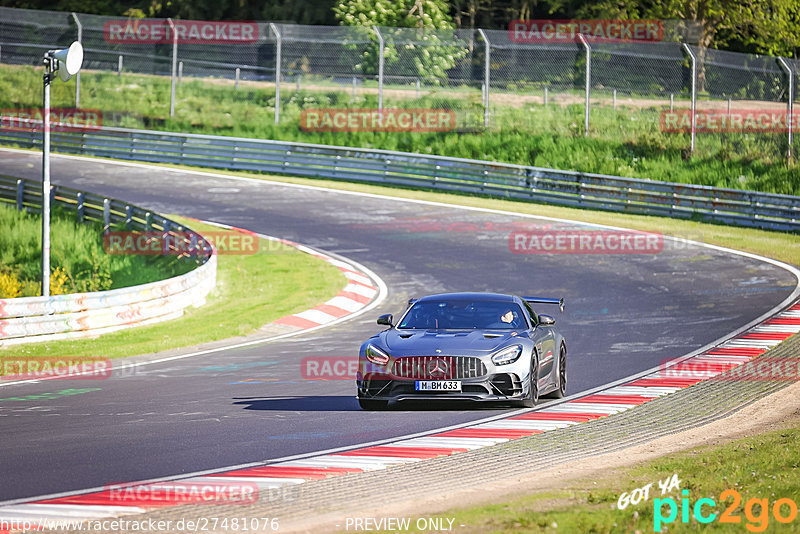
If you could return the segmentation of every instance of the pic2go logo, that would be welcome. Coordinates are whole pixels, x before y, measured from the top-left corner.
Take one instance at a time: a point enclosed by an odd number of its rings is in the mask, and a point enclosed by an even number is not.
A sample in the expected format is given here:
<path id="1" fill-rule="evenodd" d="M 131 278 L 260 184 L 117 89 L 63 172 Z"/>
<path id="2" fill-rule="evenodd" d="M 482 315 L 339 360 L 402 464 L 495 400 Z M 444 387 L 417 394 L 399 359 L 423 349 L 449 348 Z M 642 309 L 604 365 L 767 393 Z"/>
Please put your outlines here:
<path id="1" fill-rule="evenodd" d="M 742 524 L 742 517 L 735 513 L 742 501 L 741 495 L 737 490 L 729 489 L 722 492 L 719 497 L 720 503 L 729 499 L 733 500 L 721 514 L 710 511 L 717 507 L 717 503 L 711 498 L 700 498 L 691 506 L 688 496 L 690 491 L 683 489 L 679 505 L 674 498 L 655 498 L 653 502 L 654 510 L 654 532 L 661 532 L 663 524 L 669 524 L 677 521 L 679 511 L 682 523 L 688 524 L 690 520 L 690 512 L 698 523 L 709 524 L 716 520 L 720 523 Z M 770 504 L 768 499 L 750 498 L 744 506 L 744 514 L 747 521 L 745 525 L 747 530 L 751 532 L 762 532 L 766 530 L 769 524 Z M 798 514 L 797 504 L 791 498 L 780 498 L 772 504 L 771 511 L 773 518 L 781 524 L 787 524 L 793 522 Z"/>

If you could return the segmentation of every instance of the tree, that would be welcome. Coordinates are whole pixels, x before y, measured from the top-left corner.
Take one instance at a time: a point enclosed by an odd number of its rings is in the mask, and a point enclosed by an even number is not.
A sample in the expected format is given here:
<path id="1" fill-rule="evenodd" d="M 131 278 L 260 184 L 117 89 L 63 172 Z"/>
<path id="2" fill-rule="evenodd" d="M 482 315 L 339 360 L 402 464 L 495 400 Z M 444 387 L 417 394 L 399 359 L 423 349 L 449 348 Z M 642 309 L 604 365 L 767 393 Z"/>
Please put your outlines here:
<path id="1" fill-rule="evenodd" d="M 342 0 L 334 6 L 335 17 L 343 25 L 369 27 L 373 26 L 386 27 L 380 31 L 385 42 L 384 53 L 384 65 L 386 70 L 405 67 L 404 74 L 431 80 L 441 80 L 447 77 L 447 72 L 467 53 L 464 47 L 446 43 L 457 39 L 447 2 L 442 0 Z M 370 35 L 370 40 L 376 44 L 367 48 L 358 67 L 365 74 L 376 74 L 378 70 L 378 37 Z M 412 28 L 418 31 L 403 30 Z M 443 30 L 438 32 L 425 30 Z"/>
<path id="2" fill-rule="evenodd" d="M 600 0 L 589 4 L 579 0 L 544 0 L 549 3 L 551 12 L 575 9 L 570 16 L 577 18 L 643 19 L 682 20 L 694 23 L 700 28 L 698 59 L 698 91 L 704 91 L 706 83 L 704 64 L 707 48 L 722 48 L 731 43 L 740 43 L 754 53 L 793 55 L 800 46 L 800 8 L 796 0 Z"/>

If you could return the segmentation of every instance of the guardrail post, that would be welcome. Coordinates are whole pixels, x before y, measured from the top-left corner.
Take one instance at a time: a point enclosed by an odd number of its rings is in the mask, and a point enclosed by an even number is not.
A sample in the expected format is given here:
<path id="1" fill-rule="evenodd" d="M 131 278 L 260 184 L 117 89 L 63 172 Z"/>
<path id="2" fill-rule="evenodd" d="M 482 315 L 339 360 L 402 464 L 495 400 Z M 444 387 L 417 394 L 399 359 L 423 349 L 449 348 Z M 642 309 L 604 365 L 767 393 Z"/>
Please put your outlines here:
<path id="1" fill-rule="evenodd" d="M 683 42 L 683 48 L 690 60 L 691 72 L 691 116 L 690 139 L 690 155 L 693 154 L 695 147 L 696 125 L 696 92 L 697 70 L 697 64 L 696 57 L 687 44 Z"/>
<path id="2" fill-rule="evenodd" d="M 276 40 L 276 56 L 275 79 L 275 124 L 279 125 L 280 109 L 280 92 L 281 70 L 282 37 L 277 27 L 274 23 L 269 23 L 270 29 L 275 36 Z"/>
<path id="3" fill-rule="evenodd" d="M 21 180 L 17 180 L 16 185 L 16 202 L 17 210 L 21 211 L 23 209 L 24 199 L 24 182 Z"/>
<path id="4" fill-rule="evenodd" d="M 788 136 L 787 164 L 791 165 L 793 158 L 793 131 L 796 126 L 794 123 L 793 112 L 794 86 L 794 72 L 783 57 L 778 57 L 778 61 L 780 65 L 784 70 L 788 77 L 788 95 L 787 114 Z"/>
<path id="5" fill-rule="evenodd" d="M 491 45 L 483 29 L 478 29 L 479 33 L 485 44 L 485 55 L 484 82 L 485 89 L 483 97 L 484 113 L 484 127 L 489 127 L 489 110 L 490 74 L 490 51 Z"/>
<path id="6" fill-rule="evenodd" d="M 126 205 L 125 208 L 126 217 L 125 221 L 126 229 L 128 230 L 132 230 L 133 222 L 133 209 L 130 205 Z"/>
<path id="7" fill-rule="evenodd" d="M 171 18 L 168 18 L 167 21 L 171 29 L 172 35 L 172 42 L 173 46 L 172 53 L 171 87 L 170 106 L 170 117 L 174 117 L 175 105 L 176 79 L 177 79 L 177 62 L 178 40 L 177 32 L 174 24 Z"/>
<path id="8" fill-rule="evenodd" d="M 235 90 L 238 90 L 239 88 L 240 74 L 240 69 L 238 66 L 235 71 Z"/>
<path id="9" fill-rule="evenodd" d="M 145 221 L 144 228 L 146 232 L 148 232 L 152 230 L 152 213 L 150 212 L 146 212 L 145 215 Z"/>
<path id="10" fill-rule="evenodd" d="M 545 86 L 544 89 L 544 106 L 546 107 L 548 104 L 548 100 L 549 86 Z"/>
<path id="11" fill-rule="evenodd" d="M 77 195 L 77 215 L 79 223 L 83 223 L 85 218 L 85 196 L 83 192 L 79 192 Z"/>
<path id="12" fill-rule="evenodd" d="M 123 55 L 119 55 L 118 58 L 118 78 L 121 78 L 121 76 L 123 68 Z"/>
<path id="13" fill-rule="evenodd" d="M 108 233 L 110 229 L 110 211 L 111 203 L 110 199 L 106 198 L 103 201 L 103 228 L 104 234 Z"/>
<path id="14" fill-rule="evenodd" d="M 373 27 L 379 42 L 378 84 L 378 110 L 382 112 L 383 106 L 383 95 L 384 73 L 384 49 L 385 45 L 384 40 L 378 26 L 374 25 Z"/>
<path id="15" fill-rule="evenodd" d="M 179 61 L 178 66 L 178 84 L 180 85 L 182 84 L 183 72 L 183 68 L 184 64 L 183 61 Z"/>
<path id="16" fill-rule="evenodd" d="M 80 98 L 81 76 L 81 71 L 79 70 L 76 75 L 76 82 L 75 107 L 80 109 Z M 82 25 L 74 11 L 71 14 L 77 26 L 78 31 L 77 36 L 77 41 L 82 44 Z"/>
<path id="17" fill-rule="evenodd" d="M 585 39 L 583 34 L 578 34 L 578 37 L 585 50 L 586 65 L 585 86 L 585 134 L 587 137 L 589 133 L 590 115 L 590 98 L 591 76 L 591 47 Z"/>

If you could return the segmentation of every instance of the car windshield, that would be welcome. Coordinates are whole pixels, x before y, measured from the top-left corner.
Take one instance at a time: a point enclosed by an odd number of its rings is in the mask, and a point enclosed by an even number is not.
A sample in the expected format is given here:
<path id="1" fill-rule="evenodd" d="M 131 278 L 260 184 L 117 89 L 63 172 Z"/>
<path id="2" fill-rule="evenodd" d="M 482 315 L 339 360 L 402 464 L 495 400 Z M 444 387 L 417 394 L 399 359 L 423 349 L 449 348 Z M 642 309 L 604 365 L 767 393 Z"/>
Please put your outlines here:
<path id="1" fill-rule="evenodd" d="M 471 300 L 427 300 L 416 302 L 403 318 L 398 327 L 408 329 L 517 329 L 524 328 L 525 323 L 521 308 L 515 302 Z"/>

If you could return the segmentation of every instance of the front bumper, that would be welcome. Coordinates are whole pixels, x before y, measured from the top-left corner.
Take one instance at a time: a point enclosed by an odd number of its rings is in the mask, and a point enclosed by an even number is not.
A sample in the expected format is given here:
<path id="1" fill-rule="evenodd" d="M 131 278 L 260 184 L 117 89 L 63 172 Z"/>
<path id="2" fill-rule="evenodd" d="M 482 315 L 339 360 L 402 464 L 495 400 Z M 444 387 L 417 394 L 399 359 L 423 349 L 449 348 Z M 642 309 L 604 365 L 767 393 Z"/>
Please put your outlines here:
<path id="1" fill-rule="evenodd" d="M 461 379 L 461 392 L 441 391 L 436 392 L 415 390 L 416 380 L 393 378 L 387 379 L 385 375 L 379 376 L 366 375 L 356 381 L 359 399 L 369 400 L 392 401 L 396 402 L 421 400 L 448 401 L 459 400 L 485 402 L 506 402 L 523 400 L 528 394 L 528 387 L 519 375 L 512 373 L 496 373 L 477 378 Z"/>

